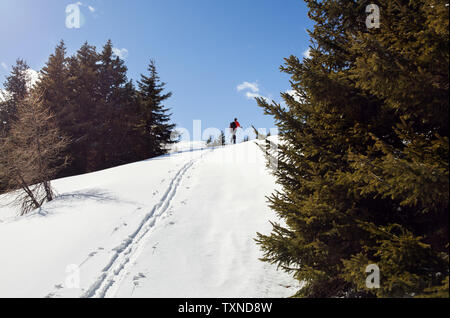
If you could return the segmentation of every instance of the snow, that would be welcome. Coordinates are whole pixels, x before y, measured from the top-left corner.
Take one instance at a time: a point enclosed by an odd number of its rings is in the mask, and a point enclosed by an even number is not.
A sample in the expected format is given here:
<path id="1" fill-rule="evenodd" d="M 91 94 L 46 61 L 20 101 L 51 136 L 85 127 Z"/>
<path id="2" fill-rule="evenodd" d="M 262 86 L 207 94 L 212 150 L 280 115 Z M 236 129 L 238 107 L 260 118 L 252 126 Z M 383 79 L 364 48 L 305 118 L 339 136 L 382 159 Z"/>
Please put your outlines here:
<path id="1" fill-rule="evenodd" d="M 40 72 L 34 70 L 30 68 L 25 71 L 26 72 L 25 74 L 27 83 L 27 87 L 30 88 L 34 87 L 39 80 Z M 0 102 L 2 102 L 6 101 L 10 98 L 10 94 L 7 90 L 0 88 Z"/>
<path id="2" fill-rule="evenodd" d="M 7 100 L 9 95 L 7 91 L 1 88 L 0 89 L 0 102 L 3 102 Z"/>
<path id="3" fill-rule="evenodd" d="M 25 216 L 19 217 L 15 207 L 1 205 L 8 202 L 8 195 L 0 197 L 0 297 L 270 297 L 288 297 L 295 293 L 299 286 L 289 275 L 258 259 L 262 254 L 255 242 L 256 232 L 269 233 L 271 229 L 270 220 L 280 222 L 267 206 L 266 197 L 275 189 L 275 179 L 265 168 L 264 156 L 254 141 L 236 145 L 207 149 L 202 142 L 181 144 L 169 155 L 88 174 L 56 180 L 52 182 L 58 194 L 55 200 Z"/>
<path id="4" fill-rule="evenodd" d="M 30 68 L 26 70 L 26 75 L 29 88 L 32 88 L 39 80 L 39 76 L 40 72 Z"/>
<path id="5" fill-rule="evenodd" d="M 181 141 L 175 144 L 174 144 L 169 147 L 169 153 L 173 154 L 174 153 L 189 151 L 200 150 L 206 148 L 206 142 L 202 141 Z"/>

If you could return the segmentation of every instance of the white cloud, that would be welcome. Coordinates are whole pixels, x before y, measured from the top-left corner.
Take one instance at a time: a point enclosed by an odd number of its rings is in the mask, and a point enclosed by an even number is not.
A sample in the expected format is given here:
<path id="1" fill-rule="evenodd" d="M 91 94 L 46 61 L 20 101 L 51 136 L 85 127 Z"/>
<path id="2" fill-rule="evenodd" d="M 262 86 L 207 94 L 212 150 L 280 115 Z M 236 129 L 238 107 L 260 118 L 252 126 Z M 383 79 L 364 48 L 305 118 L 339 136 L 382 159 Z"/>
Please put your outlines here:
<path id="1" fill-rule="evenodd" d="M 253 83 L 245 81 L 237 86 L 237 90 L 240 91 L 249 89 L 250 90 L 255 93 L 259 92 L 259 90 L 258 83 L 255 82 Z"/>
<path id="2" fill-rule="evenodd" d="M 261 97 L 261 95 L 257 93 L 250 92 L 246 92 L 246 97 L 250 99 L 253 98 Z"/>
<path id="3" fill-rule="evenodd" d="M 112 50 L 114 55 L 122 59 L 125 59 L 128 55 L 128 50 L 125 48 L 119 49 L 114 47 Z"/>
<path id="4" fill-rule="evenodd" d="M 3 69 L 8 70 L 8 67 L 6 63 L 5 62 L 1 62 L 0 64 L 2 68 L 5 68 Z"/>
<path id="5" fill-rule="evenodd" d="M 88 8 L 90 12 L 94 13 L 96 10 L 95 8 L 89 5 Z"/>
<path id="6" fill-rule="evenodd" d="M 270 103 L 271 101 L 271 99 L 267 97 L 257 93 L 250 92 L 246 92 L 245 96 L 249 99 L 260 98 L 264 99 L 265 101 Z"/>
<path id="7" fill-rule="evenodd" d="M 237 91 L 245 91 L 245 95 L 247 99 L 261 98 L 265 100 L 270 103 L 271 99 L 270 98 L 260 94 L 260 90 L 259 85 L 257 82 L 249 82 L 245 81 L 237 86 Z"/>
<path id="8" fill-rule="evenodd" d="M 311 56 L 311 51 L 309 47 L 307 50 L 303 52 L 303 56 L 306 58 L 310 58 Z"/>

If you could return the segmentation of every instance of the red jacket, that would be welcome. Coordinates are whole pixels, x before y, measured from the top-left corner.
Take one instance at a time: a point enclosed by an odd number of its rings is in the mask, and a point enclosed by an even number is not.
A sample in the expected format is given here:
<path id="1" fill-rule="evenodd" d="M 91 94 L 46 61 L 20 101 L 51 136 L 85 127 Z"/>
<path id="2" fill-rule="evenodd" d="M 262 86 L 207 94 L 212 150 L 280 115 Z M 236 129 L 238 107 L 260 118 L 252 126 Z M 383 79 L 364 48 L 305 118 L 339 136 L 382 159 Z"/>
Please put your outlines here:
<path id="1" fill-rule="evenodd" d="M 235 129 L 239 128 L 240 127 L 241 127 L 239 122 L 237 120 L 235 121 L 236 125 L 236 128 Z"/>

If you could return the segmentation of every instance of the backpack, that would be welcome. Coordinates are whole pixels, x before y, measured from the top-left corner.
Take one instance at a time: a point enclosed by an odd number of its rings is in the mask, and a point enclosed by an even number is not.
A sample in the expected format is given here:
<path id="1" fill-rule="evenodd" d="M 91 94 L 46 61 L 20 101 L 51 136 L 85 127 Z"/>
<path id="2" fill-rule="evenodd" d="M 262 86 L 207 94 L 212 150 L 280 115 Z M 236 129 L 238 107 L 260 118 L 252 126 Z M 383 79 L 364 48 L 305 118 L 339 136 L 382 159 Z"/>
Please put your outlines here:
<path id="1" fill-rule="evenodd" d="M 232 129 L 236 129 L 237 126 L 235 122 L 231 122 L 230 124 L 230 128 Z"/>

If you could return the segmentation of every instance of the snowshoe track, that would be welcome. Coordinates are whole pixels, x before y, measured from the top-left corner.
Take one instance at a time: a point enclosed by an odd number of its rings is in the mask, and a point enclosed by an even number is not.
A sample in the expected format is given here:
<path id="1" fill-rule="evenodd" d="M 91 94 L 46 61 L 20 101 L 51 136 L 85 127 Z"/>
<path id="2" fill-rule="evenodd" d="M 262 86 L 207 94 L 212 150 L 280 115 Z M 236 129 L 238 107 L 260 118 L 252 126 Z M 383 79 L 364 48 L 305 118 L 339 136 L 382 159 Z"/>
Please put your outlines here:
<path id="1" fill-rule="evenodd" d="M 195 161 L 191 160 L 180 169 L 172 180 L 168 188 L 162 197 L 159 203 L 155 205 L 151 211 L 146 215 L 134 233 L 133 233 L 118 246 L 114 250 L 115 252 L 107 265 L 103 270 L 101 274 L 91 286 L 80 296 L 83 298 L 94 298 L 113 297 L 118 286 L 127 273 L 127 267 L 130 266 L 140 253 L 145 243 L 146 238 L 150 233 L 158 219 L 168 210 L 173 199 L 174 198 L 186 172 L 191 168 Z"/>

